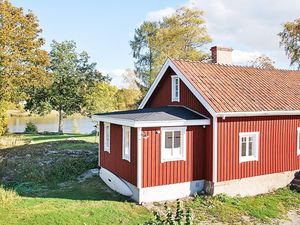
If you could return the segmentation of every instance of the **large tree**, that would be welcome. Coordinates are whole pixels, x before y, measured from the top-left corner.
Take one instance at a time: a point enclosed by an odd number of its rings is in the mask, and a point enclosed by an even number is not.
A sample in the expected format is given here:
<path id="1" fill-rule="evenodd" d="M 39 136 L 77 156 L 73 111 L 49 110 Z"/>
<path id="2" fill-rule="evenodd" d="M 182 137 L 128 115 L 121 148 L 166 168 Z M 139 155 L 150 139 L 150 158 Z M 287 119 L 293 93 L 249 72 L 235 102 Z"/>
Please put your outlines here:
<path id="1" fill-rule="evenodd" d="M 44 45 L 44 40 L 40 36 L 42 30 L 40 29 L 38 21 L 35 15 L 30 10 L 28 13 L 24 13 L 23 9 L 13 6 L 8 0 L 4 0 L 0 2 L 0 105 L 1 109 L 0 116 L 0 127 L 5 127 L 6 125 L 5 118 L 6 110 L 3 110 L 7 102 L 17 102 L 28 98 L 27 90 L 47 84 L 47 74 L 46 67 L 49 62 L 48 53 L 40 48 Z M 0 129 L 0 136 L 5 129 Z"/>
<path id="2" fill-rule="evenodd" d="M 58 133 L 63 133 L 63 117 L 75 113 L 81 113 L 85 104 L 84 97 L 89 90 L 98 83 L 109 79 L 96 70 L 96 63 L 89 63 L 89 57 L 86 52 L 78 53 L 76 51 L 76 43 L 73 41 L 65 41 L 60 43 L 55 41 L 54 40 L 51 46 L 49 72 L 51 75 L 51 84 L 48 88 L 38 89 L 34 89 L 31 94 L 31 98 L 26 105 L 26 108 L 34 112 L 41 114 L 49 113 L 52 109 L 58 111 L 59 115 Z"/>
<path id="3" fill-rule="evenodd" d="M 140 84 L 146 89 L 148 88 L 155 78 L 161 66 L 168 56 L 169 57 L 180 59 L 201 60 L 207 59 L 208 55 L 203 52 L 203 46 L 211 41 L 211 39 L 207 32 L 203 18 L 203 11 L 195 9 L 183 8 L 178 8 L 174 14 L 168 17 L 164 17 L 161 21 L 153 22 L 145 21 L 140 27 L 135 30 L 135 34 L 133 40 L 129 42 L 133 52 L 133 57 L 136 59 L 135 64 L 135 70 Z"/>
<path id="4" fill-rule="evenodd" d="M 283 27 L 284 27 L 283 31 L 279 33 L 280 39 L 281 37 L 280 44 L 282 46 L 284 46 L 287 55 L 290 60 L 290 64 L 292 65 L 296 65 L 299 70 L 300 68 L 300 17 L 292 22 L 289 22 L 285 23 Z"/>
<path id="5" fill-rule="evenodd" d="M 274 68 L 275 61 L 274 61 L 269 57 L 265 55 L 260 55 L 262 56 L 259 56 L 248 62 L 249 66 L 256 67 L 256 68 L 269 69 L 274 69 L 275 67 Z"/>

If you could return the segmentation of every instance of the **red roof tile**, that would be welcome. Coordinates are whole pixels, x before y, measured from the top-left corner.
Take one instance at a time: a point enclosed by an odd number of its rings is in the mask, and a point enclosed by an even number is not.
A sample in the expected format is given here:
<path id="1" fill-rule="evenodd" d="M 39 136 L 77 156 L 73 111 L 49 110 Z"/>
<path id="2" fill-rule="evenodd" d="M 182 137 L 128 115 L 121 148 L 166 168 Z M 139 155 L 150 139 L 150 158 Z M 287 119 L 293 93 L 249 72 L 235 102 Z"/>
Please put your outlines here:
<path id="1" fill-rule="evenodd" d="M 289 111 L 300 110 L 300 71 L 269 69 L 263 69 L 230 65 L 209 64 L 205 63 L 181 60 L 177 60 L 171 59 L 172 61 L 191 83 L 199 92 L 216 112 L 246 112 L 269 111 Z"/>

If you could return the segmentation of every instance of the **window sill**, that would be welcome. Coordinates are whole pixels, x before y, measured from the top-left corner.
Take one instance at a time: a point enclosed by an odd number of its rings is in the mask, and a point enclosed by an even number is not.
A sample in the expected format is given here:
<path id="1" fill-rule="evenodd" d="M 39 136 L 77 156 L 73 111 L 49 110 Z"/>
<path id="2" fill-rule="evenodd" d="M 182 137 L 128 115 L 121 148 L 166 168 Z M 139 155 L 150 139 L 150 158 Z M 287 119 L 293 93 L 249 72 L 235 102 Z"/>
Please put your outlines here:
<path id="1" fill-rule="evenodd" d="M 180 100 L 178 99 L 173 99 L 170 101 L 175 102 L 180 102 Z"/>
<path id="2" fill-rule="evenodd" d="M 110 153 L 110 149 L 104 149 L 104 152 Z"/>
<path id="3" fill-rule="evenodd" d="M 254 161 L 258 161 L 258 158 L 256 157 L 240 157 L 239 162 L 241 163 Z"/>
<path id="4" fill-rule="evenodd" d="M 126 158 L 123 157 L 122 159 L 126 161 L 130 162 L 130 159 Z"/>
<path id="5" fill-rule="evenodd" d="M 162 158 L 161 163 L 169 162 L 178 161 L 186 161 L 186 159 L 184 158 L 173 158 L 171 159 L 163 159 Z"/>

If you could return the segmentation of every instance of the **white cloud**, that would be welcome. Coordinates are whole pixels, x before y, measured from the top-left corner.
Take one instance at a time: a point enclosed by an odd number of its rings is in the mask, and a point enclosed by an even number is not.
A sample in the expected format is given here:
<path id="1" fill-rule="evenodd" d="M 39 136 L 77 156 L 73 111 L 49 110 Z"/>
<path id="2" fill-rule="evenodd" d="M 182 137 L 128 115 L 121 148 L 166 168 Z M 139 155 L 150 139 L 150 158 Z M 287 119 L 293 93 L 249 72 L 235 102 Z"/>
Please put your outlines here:
<path id="1" fill-rule="evenodd" d="M 232 58 L 233 64 L 246 65 L 247 65 L 249 61 L 254 59 L 263 54 L 260 52 L 250 52 L 238 50 L 234 50 L 232 53 Z"/>
<path id="2" fill-rule="evenodd" d="M 169 7 L 166 8 L 161 10 L 156 11 L 152 11 L 147 14 L 146 19 L 150 21 L 155 21 L 162 20 L 164 16 L 165 17 L 172 15 L 175 11 L 175 8 Z"/>
<path id="3" fill-rule="evenodd" d="M 204 11 L 204 17 L 209 34 L 213 37 L 213 44 L 229 46 L 236 50 L 233 57 L 235 62 L 243 62 L 250 55 L 258 53 L 265 54 L 273 58 L 279 67 L 288 67 L 289 61 L 285 55 L 283 48 L 279 48 L 279 38 L 277 34 L 282 30 L 282 24 L 288 21 L 291 21 L 299 17 L 300 7 L 300 0 L 287 0 L 283 1 L 275 0 L 225 0 L 213 0 L 209 1 L 205 0 L 189 0 L 183 5 L 192 8 L 198 8 Z M 158 18 L 164 13 L 168 12 L 170 13 L 175 11 L 175 8 L 168 7 L 166 8 L 155 12 L 151 12 L 152 18 Z M 146 18 L 150 18 L 150 12 Z M 183 6 L 182 4 L 175 7 Z"/>
<path id="4" fill-rule="evenodd" d="M 102 69 L 98 69 L 105 75 L 109 75 L 112 79 L 111 84 L 117 86 L 118 88 L 122 88 L 126 86 L 123 75 L 126 71 L 126 69 L 118 68 L 111 70 Z"/>

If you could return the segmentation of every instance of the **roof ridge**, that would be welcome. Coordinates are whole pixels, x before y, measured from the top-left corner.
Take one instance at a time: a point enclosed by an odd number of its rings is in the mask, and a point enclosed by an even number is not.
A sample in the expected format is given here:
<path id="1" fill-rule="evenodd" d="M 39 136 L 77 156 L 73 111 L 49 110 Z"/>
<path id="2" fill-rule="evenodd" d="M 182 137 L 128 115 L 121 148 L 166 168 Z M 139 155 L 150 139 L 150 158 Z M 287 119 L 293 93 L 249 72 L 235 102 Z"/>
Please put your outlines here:
<path id="1" fill-rule="evenodd" d="M 276 68 L 270 69 L 272 68 L 262 68 L 250 66 L 243 65 L 231 64 L 216 64 L 194 60 L 186 59 L 181 59 L 169 58 L 173 61 L 179 61 L 183 62 L 199 64 L 212 66 L 227 67 L 237 68 L 252 69 L 260 70 L 265 71 L 276 71 L 293 72 L 300 72 L 300 70 L 292 69 Z"/>

